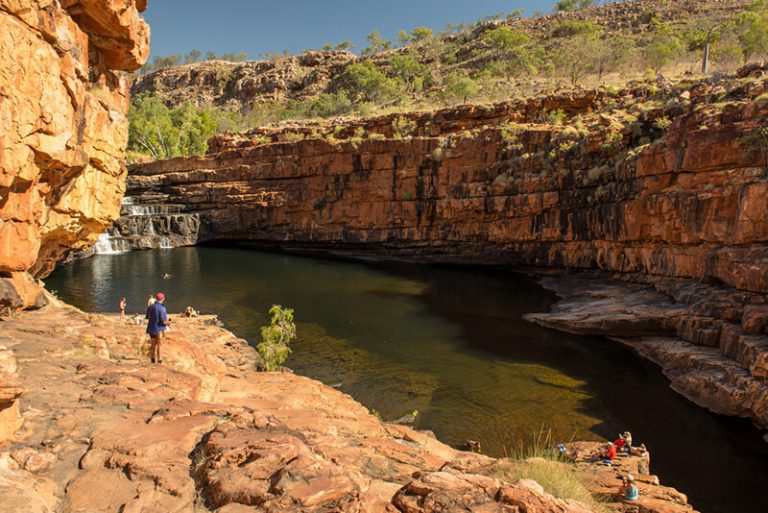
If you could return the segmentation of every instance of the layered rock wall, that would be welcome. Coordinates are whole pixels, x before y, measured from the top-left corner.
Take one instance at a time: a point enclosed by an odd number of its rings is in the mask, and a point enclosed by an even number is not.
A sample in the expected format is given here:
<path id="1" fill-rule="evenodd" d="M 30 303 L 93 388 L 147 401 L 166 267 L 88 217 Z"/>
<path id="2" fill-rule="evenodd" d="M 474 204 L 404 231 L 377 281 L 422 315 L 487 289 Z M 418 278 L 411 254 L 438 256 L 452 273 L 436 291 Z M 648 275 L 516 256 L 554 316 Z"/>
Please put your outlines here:
<path id="1" fill-rule="evenodd" d="M 118 215 L 126 174 L 124 155 L 128 129 L 125 115 L 128 109 L 130 80 L 126 73 L 140 67 L 148 57 L 149 28 L 138 15 L 146 6 L 145 0 L 34 0 L 30 1 L 0 0 L 0 177 L 0 291 L 0 307 L 15 309 L 32 305 L 40 299 L 26 300 L 18 284 L 26 282 L 25 273 L 42 276 L 48 273 L 65 251 L 91 245 Z"/>
<path id="2" fill-rule="evenodd" d="M 663 136 L 649 124 L 631 128 L 640 134 L 612 132 L 617 122 L 603 115 L 577 140 L 565 126 L 531 122 L 536 115 L 526 107 L 504 105 L 414 117 L 413 137 L 392 135 L 399 118 L 373 120 L 366 126 L 367 139 L 330 140 L 316 137 L 292 143 L 265 143 L 264 133 L 250 141 L 235 137 L 211 141 L 216 152 L 204 157 L 159 162 L 134 168 L 129 179 L 129 193 L 137 201 L 181 205 L 200 216 L 199 240 L 242 240 L 293 248 L 322 249 L 378 258 L 401 258 L 422 261 L 593 269 L 679 278 L 712 279 L 742 290 L 761 293 L 768 291 L 768 221 L 765 214 L 768 204 L 765 152 L 747 150 L 744 141 L 760 131 L 768 112 L 768 102 L 742 102 L 715 111 L 703 109 L 679 116 Z M 587 112 L 600 97 L 574 98 L 574 112 Z M 638 135 L 654 142 L 633 145 Z"/>

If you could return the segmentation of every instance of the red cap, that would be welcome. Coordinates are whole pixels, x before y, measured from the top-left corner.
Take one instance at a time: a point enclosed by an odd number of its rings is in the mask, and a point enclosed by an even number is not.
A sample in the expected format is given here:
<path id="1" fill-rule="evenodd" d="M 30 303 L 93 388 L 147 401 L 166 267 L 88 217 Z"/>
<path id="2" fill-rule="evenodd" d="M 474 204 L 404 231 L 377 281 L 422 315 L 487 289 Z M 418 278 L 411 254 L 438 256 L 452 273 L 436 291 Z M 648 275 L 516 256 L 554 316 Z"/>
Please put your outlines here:
<path id="1" fill-rule="evenodd" d="M 162 302 L 165 300 L 165 296 L 162 292 L 158 292 L 156 295 L 156 299 L 158 302 Z"/>

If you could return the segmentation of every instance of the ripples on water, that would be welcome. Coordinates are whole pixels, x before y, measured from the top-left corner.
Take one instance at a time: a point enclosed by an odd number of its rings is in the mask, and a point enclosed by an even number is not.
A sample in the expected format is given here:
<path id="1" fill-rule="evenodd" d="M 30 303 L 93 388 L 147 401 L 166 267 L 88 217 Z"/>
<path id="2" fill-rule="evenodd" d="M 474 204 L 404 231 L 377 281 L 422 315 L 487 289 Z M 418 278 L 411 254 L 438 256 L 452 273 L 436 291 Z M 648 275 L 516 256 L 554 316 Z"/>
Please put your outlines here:
<path id="1" fill-rule="evenodd" d="M 500 272 L 406 266 L 376 268 L 358 264 L 221 248 L 187 248 L 168 251 L 151 251 L 96 257 L 62 266 L 47 282 L 65 300 L 88 311 L 114 311 L 121 295 L 128 298 L 128 312 L 143 312 L 148 294 L 161 290 L 167 294 L 169 311 L 180 312 L 189 304 L 205 313 L 217 313 L 236 334 L 255 342 L 272 303 L 295 308 L 299 337 L 288 365 L 300 373 L 333 385 L 390 419 L 419 409 L 417 428 L 434 430 L 441 440 L 460 447 L 467 439 L 480 440 L 486 453 L 498 455 L 519 450 L 544 427 L 559 440 L 603 440 L 627 429 L 652 449 L 652 468 L 666 483 L 683 489 L 702 513 L 763 513 L 768 510 L 768 447 L 746 422 L 711 415 L 674 393 L 657 368 L 625 348 L 601 338 L 572 336 L 544 329 L 521 320 L 522 314 L 547 310 L 556 298 L 526 277 Z M 163 281 L 164 272 L 174 276 Z"/>

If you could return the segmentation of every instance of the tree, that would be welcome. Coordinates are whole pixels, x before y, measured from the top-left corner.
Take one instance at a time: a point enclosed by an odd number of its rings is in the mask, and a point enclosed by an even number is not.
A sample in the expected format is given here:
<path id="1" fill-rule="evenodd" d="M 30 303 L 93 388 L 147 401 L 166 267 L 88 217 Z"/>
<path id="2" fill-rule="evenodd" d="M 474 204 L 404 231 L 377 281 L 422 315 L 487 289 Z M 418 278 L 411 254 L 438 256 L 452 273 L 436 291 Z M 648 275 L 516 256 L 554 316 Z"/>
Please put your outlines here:
<path id="1" fill-rule="evenodd" d="M 505 26 L 488 31 L 483 36 L 484 41 L 492 47 L 501 53 L 501 59 L 506 65 L 505 73 L 508 77 L 510 73 L 521 69 L 525 69 L 532 73 L 536 71 L 530 60 L 530 52 L 526 51 L 526 46 L 530 43 L 531 39 L 525 32 Z"/>
<path id="2" fill-rule="evenodd" d="M 759 55 L 764 61 L 767 54 L 768 56 L 768 15 L 765 11 L 765 5 L 760 2 L 755 2 L 745 11 L 735 16 L 732 23 L 732 28 L 741 49 L 744 63 L 748 62 L 754 55 Z"/>
<path id="3" fill-rule="evenodd" d="M 363 49 L 361 53 L 364 55 L 368 55 L 376 53 L 387 50 L 391 47 L 391 41 L 387 40 L 381 36 L 380 32 L 375 28 L 366 38 L 368 42 L 369 46 L 367 48 Z"/>
<path id="4" fill-rule="evenodd" d="M 335 46 L 335 50 L 338 51 L 348 51 L 355 47 L 352 41 L 346 40 L 339 43 Z"/>
<path id="5" fill-rule="evenodd" d="M 180 156 L 188 156 L 204 154 L 207 150 L 207 141 L 218 129 L 217 123 L 207 110 L 202 110 L 188 103 L 172 109 L 168 108 L 159 98 L 146 95 L 139 95 L 133 98 L 129 112 L 129 141 L 128 146 L 130 150 L 146 154 L 155 159 L 165 159 Z"/>
<path id="6" fill-rule="evenodd" d="M 419 90 L 423 84 L 431 79 L 428 68 L 420 63 L 413 57 L 409 55 L 396 55 L 391 58 L 389 63 L 393 73 L 397 77 L 405 84 L 407 90 L 412 91 Z"/>
<path id="7" fill-rule="evenodd" d="M 397 34 L 397 39 L 401 46 L 404 46 L 408 44 L 412 41 L 410 34 L 409 34 L 404 30 L 400 30 Z"/>
<path id="8" fill-rule="evenodd" d="M 294 321 L 294 310 L 285 308 L 275 304 L 269 311 L 271 318 L 270 326 L 261 327 L 261 343 L 257 344 L 257 349 L 263 360 L 266 370 L 271 372 L 278 371 L 291 353 L 290 345 L 296 338 L 296 327 Z"/>
<path id="9" fill-rule="evenodd" d="M 721 27 L 719 21 L 713 19 L 701 20 L 698 25 L 689 29 L 681 34 L 689 52 L 702 52 L 701 72 L 705 74 L 709 71 L 710 58 L 712 47 L 721 37 Z"/>
<path id="10" fill-rule="evenodd" d="M 210 50 L 206 52 L 206 60 L 216 60 L 217 58 L 216 53 Z"/>
<path id="11" fill-rule="evenodd" d="M 454 72 L 446 76 L 445 83 L 446 88 L 449 95 L 466 103 L 470 97 L 476 96 L 480 90 L 476 81 L 467 76 Z"/>
<path id="12" fill-rule="evenodd" d="M 573 11 L 586 8 L 591 6 L 595 4 L 595 0 L 559 0 L 555 6 L 555 10 L 560 12 L 567 11 Z"/>
<path id="13" fill-rule="evenodd" d="M 425 40 L 432 39 L 433 37 L 433 32 L 430 28 L 421 26 L 414 28 L 411 32 L 411 39 L 413 42 L 417 42 Z"/>
<path id="14" fill-rule="evenodd" d="M 351 65 L 346 69 L 355 90 L 367 100 L 373 102 L 379 102 L 396 97 L 398 90 L 396 81 L 387 77 L 372 61 L 367 61 L 363 63 L 358 63 Z"/>
<path id="15" fill-rule="evenodd" d="M 187 54 L 186 54 L 184 59 L 185 63 L 192 63 L 200 61 L 201 53 L 199 50 L 193 49 Z"/>
<path id="16" fill-rule="evenodd" d="M 680 40 L 665 27 L 662 27 L 651 36 L 652 38 L 646 45 L 643 50 L 643 55 L 647 63 L 654 72 L 658 74 L 664 66 L 668 64 L 682 51 L 683 47 Z"/>
<path id="17" fill-rule="evenodd" d="M 623 36 L 612 37 L 609 44 L 605 41 L 599 40 L 589 46 L 592 53 L 592 66 L 598 77 L 600 83 L 606 73 L 617 68 L 626 61 L 634 45 L 633 39 Z"/>

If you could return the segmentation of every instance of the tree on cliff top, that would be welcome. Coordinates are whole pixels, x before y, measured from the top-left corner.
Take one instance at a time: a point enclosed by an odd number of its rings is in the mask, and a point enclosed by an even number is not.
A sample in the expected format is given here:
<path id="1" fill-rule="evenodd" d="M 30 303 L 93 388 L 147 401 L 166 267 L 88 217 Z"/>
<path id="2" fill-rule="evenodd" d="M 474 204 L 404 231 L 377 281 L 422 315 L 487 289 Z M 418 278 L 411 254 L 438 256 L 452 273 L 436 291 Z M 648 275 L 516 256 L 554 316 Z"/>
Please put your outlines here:
<path id="1" fill-rule="evenodd" d="M 271 316 L 271 322 L 269 326 L 265 326 L 261 328 L 261 336 L 262 342 L 257 345 L 257 350 L 263 359 L 266 370 L 271 372 L 278 371 L 291 353 L 290 344 L 296 337 L 296 327 L 294 321 L 294 311 L 277 305 L 273 305 L 269 312 Z"/>
<path id="2" fill-rule="evenodd" d="M 191 104 L 186 104 L 170 109 L 158 98 L 145 95 L 139 95 L 133 99 L 129 112 L 129 138 L 128 149 L 134 151 L 150 155 L 153 159 L 161 159 L 204 154 L 207 150 L 207 141 L 217 130 L 217 124 L 208 111 L 199 109 Z"/>

